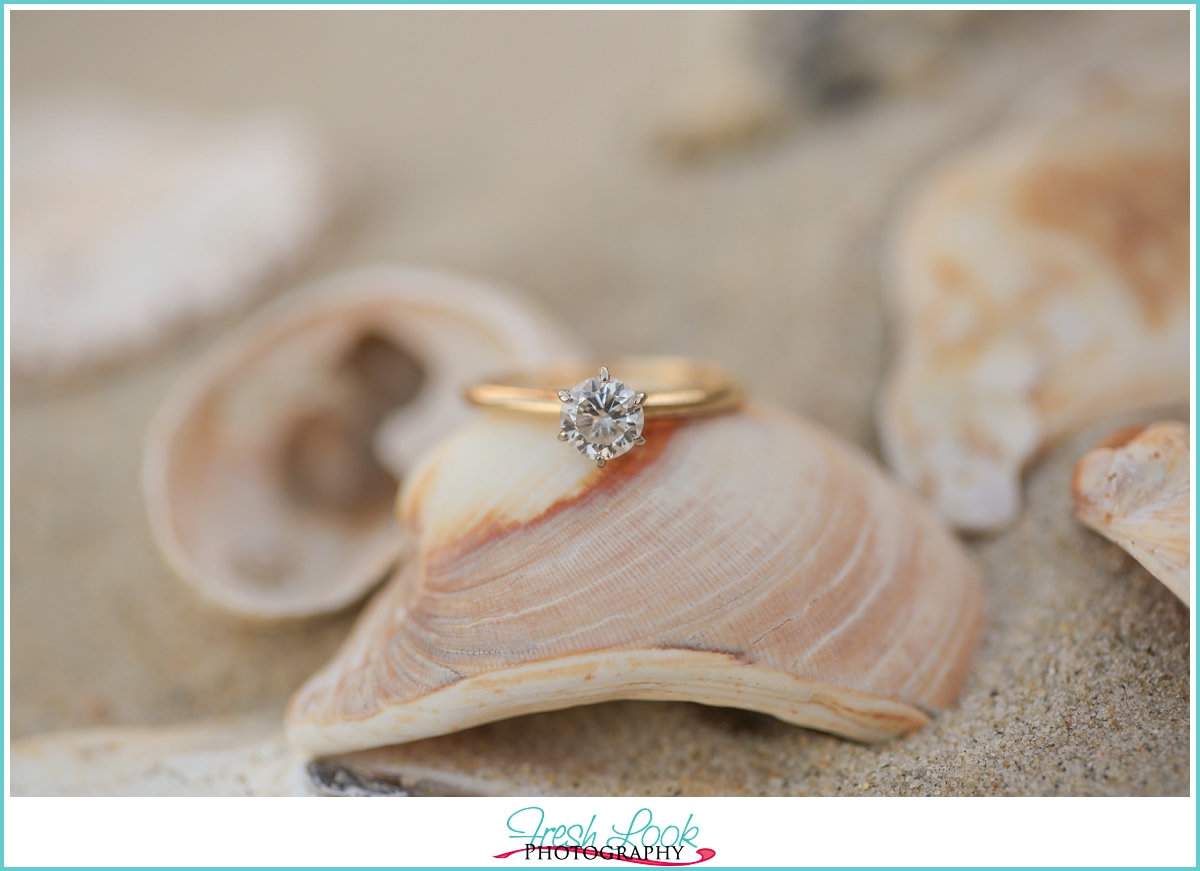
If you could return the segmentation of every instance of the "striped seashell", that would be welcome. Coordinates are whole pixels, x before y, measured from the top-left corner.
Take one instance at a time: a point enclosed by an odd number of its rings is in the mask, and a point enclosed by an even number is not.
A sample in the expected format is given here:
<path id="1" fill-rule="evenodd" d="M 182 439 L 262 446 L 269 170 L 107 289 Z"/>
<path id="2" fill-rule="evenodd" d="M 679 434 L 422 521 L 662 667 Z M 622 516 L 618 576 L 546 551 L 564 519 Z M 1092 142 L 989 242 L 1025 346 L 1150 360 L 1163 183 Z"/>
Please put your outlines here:
<path id="1" fill-rule="evenodd" d="M 782 410 L 753 405 L 736 414 L 697 420 L 647 422 L 647 444 L 599 469 L 556 440 L 556 427 L 538 418 L 492 413 L 446 438 L 410 476 L 400 496 L 399 517 L 415 541 L 415 553 L 365 611 L 338 655 L 297 693 L 288 710 L 289 733 L 302 747 L 322 755 L 426 738 L 506 717 L 614 699 L 683 700 L 762 711 L 791 722 L 868 742 L 918 729 L 956 699 L 980 636 L 983 597 L 978 572 L 964 548 L 922 504 L 886 478 L 869 459 L 823 430 Z"/>

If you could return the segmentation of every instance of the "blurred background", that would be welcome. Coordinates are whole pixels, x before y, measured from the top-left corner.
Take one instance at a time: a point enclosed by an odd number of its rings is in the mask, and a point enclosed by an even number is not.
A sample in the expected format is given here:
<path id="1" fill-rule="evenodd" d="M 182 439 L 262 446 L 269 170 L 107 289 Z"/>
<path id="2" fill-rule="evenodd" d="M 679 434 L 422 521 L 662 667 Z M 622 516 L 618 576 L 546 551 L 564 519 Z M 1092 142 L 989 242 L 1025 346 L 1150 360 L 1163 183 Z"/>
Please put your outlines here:
<path id="1" fill-rule="evenodd" d="M 105 724 L 167 724 L 219 713 L 276 707 L 335 651 L 356 613 L 275 627 L 247 625 L 207 607 L 171 575 L 151 541 L 138 480 L 145 429 L 172 382 L 220 335 L 266 299 L 303 280 L 361 264 L 405 262 L 522 287 L 599 352 L 679 353 L 714 358 L 744 378 L 755 394 L 807 414 L 876 455 L 872 405 L 893 350 L 878 277 L 880 241 L 898 201 L 936 158 L 995 127 L 1016 95 L 1057 68 L 1189 27 L 1185 11 L 655 12 L 469 11 L 17 11 L 11 16 L 13 136 L 55 100 L 116 104 L 205 124 L 260 114 L 284 118 L 321 175 L 300 222 L 244 287 L 182 314 L 151 318 L 123 344 L 119 336 L 76 365 L 30 345 L 27 370 L 14 379 L 12 418 L 12 735 Z M 60 315 L 30 306 L 29 312 L 53 345 Z M 108 305 L 78 334 L 93 335 Z M 99 232 L 82 218 L 79 233 Z"/>

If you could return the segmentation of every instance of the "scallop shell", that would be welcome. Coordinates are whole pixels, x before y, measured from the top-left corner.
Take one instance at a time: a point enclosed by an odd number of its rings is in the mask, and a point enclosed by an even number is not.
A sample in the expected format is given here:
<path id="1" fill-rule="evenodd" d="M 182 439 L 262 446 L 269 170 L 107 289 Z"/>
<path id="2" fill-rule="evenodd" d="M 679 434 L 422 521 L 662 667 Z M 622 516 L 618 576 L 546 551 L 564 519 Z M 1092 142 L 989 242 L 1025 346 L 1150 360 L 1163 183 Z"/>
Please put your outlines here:
<path id="1" fill-rule="evenodd" d="M 1189 111 L 1186 51 L 1167 54 L 1176 76 L 1131 69 L 1096 68 L 1069 87 L 1061 83 L 1024 102 L 1017 121 L 939 167 L 917 192 L 897 223 L 885 266 L 897 313 L 903 346 L 882 398 L 879 417 L 883 448 L 891 467 L 958 527 L 975 530 L 999 529 L 1014 519 L 1020 508 L 1020 479 L 1024 466 L 1045 445 L 1095 419 L 1132 408 L 1182 401 L 1189 397 Z"/>
<path id="2" fill-rule="evenodd" d="M 556 427 L 538 418 L 491 414 L 450 436 L 414 470 L 401 493 L 398 514 L 415 541 L 415 554 L 370 605 L 333 661 L 301 688 L 289 706 L 289 733 L 303 748 L 326 754 L 410 741 L 517 715 L 614 699 L 684 700 L 758 710 L 795 723 L 870 742 L 919 728 L 958 694 L 980 635 L 982 598 L 978 572 L 965 550 L 917 500 L 887 480 L 867 458 L 824 431 L 779 409 L 752 407 L 740 413 L 698 420 L 646 422 L 647 444 L 599 469 L 556 440 Z"/>
<path id="3" fill-rule="evenodd" d="M 475 414 L 460 395 L 469 382 L 500 369 L 537 365 L 569 354 L 554 325 L 511 293 L 430 272 L 380 267 L 343 274 L 275 302 L 208 355 L 173 390 L 149 430 L 142 480 L 155 538 L 174 569 L 212 602 L 238 615 L 264 619 L 307 616 L 341 609 L 384 578 L 400 555 L 403 539 L 391 513 L 398 481 L 414 458 L 445 433 Z"/>
<path id="4" fill-rule="evenodd" d="M 328 171 L 314 135 L 298 118 L 276 112 L 207 120 L 167 107 L 142 105 L 110 94 L 16 101 L 12 132 L 12 364 L 20 376 L 53 376 L 78 371 L 143 350 L 192 321 L 213 316 L 245 302 L 267 280 L 300 259 L 329 218 L 332 208 Z"/>
<path id="5" fill-rule="evenodd" d="M 1186 424 L 1168 420 L 1143 428 L 1121 429 L 1083 457 L 1076 465 L 1072 482 L 1075 517 L 1124 549 L 1190 607 L 1190 434 Z"/>

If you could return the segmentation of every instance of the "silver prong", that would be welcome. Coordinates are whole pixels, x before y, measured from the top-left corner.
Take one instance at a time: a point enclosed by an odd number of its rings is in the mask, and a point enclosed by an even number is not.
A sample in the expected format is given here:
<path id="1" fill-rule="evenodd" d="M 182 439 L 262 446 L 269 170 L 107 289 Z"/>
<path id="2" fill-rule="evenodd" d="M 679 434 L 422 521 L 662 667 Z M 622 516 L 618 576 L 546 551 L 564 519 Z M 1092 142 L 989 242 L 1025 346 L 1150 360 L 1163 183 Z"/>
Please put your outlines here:
<path id="1" fill-rule="evenodd" d="M 603 458 L 596 458 L 596 467 L 604 467 L 607 461 Z"/>
<path id="2" fill-rule="evenodd" d="M 639 436 L 634 442 L 635 445 L 644 445 L 646 442 L 646 438 Z"/>
<path id="3" fill-rule="evenodd" d="M 565 390 L 559 390 L 557 394 L 560 401 L 565 403 L 570 402 L 572 398 L 569 392 Z"/>
<path id="4" fill-rule="evenodd" d="M 568 441 L 569 437 L 568 433 L 564 430 L 560 430 L 558 434 L 558 440 L 563 442 Z"/>
<path id="5" fill-rule="evenodd" d="M 600 369 L 600 381 L 606 382 L 610 380 L 609 370 L 605 367 L 603 365 Z"/>
<path id="6" fill-rule="evenodd" d="M 640 392 L 635 395 L 634 400 L 634 404 L 637 406 L 641 406 L 645 403 L 647 396 L 646 392 Z"/>

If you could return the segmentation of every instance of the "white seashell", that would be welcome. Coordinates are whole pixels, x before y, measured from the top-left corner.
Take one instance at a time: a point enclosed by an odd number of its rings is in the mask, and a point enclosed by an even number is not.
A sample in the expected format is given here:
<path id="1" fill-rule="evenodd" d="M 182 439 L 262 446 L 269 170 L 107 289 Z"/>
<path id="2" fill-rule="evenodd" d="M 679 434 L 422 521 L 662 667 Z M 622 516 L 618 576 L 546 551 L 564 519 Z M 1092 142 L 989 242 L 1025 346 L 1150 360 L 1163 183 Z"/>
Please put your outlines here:
<path id="1" fill-rule="evenodd" d="M 796 723 L 863 740 L 878 740 L 916 729 L 955 700 L 979 638 L 983 601 L 977 569 L 964 549 L 916 499 L 888 481 L 869 460 L 827 433 L 781 410 L 753 407 L 740 413 L 698 420 L 646 422 L 646 445 L 599 470 L 558 441 L 553 421 L 491 413 L 447 438 L 412 472 L 400 495 L 399 516 L 416 541 L 412 557 L 367 608 L 336 658 L 300 690 L 289 705 L 289 734 L 302 746 L 321 755 L 414 740 L 521 714 L 615 699 L 681 700 L 754 709 Z"/>
<path id="2" fill-rule="evenodd" d="M 1076 465 L 1072 482 L 1075 517 L 1124 549 L 1190 607 L 1190 435 L 1186 424 L 1168 420 L 1143 428 L 1121 429 L 1083 457 Z"/>
<path id="3" fill-rule="evenodd" d="M 286 742 L 276 712 L 225 716 L 192 723 L 155 728 L 123 726 L 75 730 L 38 735 L 11 742 L 11 789 L 14 796 L 74 796 L 315 795 L 305 771 L 303 754 Z"/>
<path id="4" fill-rule="evenodd" d="M 786 90 L 754 59 L 759 12 L 723 10 L 700 16 L 679 17 L 678 43 L 684 47 L 679 69 L 663 90 L 666 99 L 656 143 L 669 157 L 684 163 L 714 157 L 771 137 L 785 126 L 789 109 Z"/>
<path id="5" fill-rule="evenodd" d="M 274 302 L 213 351 L 173 389 L 147 435 L 143 482 L 155 538 L 174 569 L 214 603 L 238 615 L 265 619 L 306 616 L 337 610 L 355 601 L 386 576 L 400 554 L 403 539 L 391 513 L 397 484 L 411 460 L 445 433 L 475 414 L 460 395 L 470 382 L 499 370 L 537 365 L 568 354 L 560 330 L 512 294 L 431 272 L 382 268 L 346 273 Z"/>
<path id="6" fill-rule="evenodd" d="M 67 374 L 148 348 L 188 322 L 217 315 L 243 302 L 267 280 L 299 259 L 330 215 L 331 201 L 326 168 L 313 134 L 294 117 L 270 113 L 207 122 L 172 109 L 144 106 L 113 97 L 79 97 L 16 102 L 12 130 L 12 364 L 18 375 L 35 376 Z"/>
<path id="7" fill-rule="evenodd" d="M 895 304 L 903 346 L 880 403 L 881 439 L 889 464 L 959 528 L 994 530 L 1012 521 L 1019 511 L 1021 470 L 1041 447 L 1091 421 L 1130 408 L 1181 401 L 1189 396 L 1189 111 L 1185 52 L 1174 92 L 1165 89 L 1160 75 L 1139 92 L 1130 84 L 1136 71 L 1112 72 L 1108 88 L 1057 85 L 1048 93 L 1060 95 L 1059 113 L 1050 112 L 1044 99 L 1028 99 L 1015 123 L 937 168 L 905 209 L 894 230 L 885 273 Z"/>

